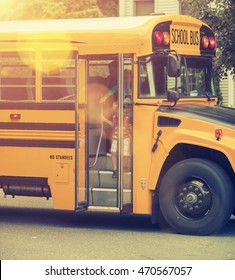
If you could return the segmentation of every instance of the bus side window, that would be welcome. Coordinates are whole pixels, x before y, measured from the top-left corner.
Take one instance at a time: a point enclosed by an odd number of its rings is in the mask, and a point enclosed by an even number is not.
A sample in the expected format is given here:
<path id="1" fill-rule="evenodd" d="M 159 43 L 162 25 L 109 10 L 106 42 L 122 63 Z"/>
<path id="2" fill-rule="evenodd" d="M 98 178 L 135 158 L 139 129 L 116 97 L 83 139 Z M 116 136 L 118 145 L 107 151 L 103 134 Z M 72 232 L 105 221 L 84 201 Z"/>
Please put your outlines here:
<path id="1" fill-rule="evenodd" d="M 4 53 L 0 53 L 0 99 L 3 101 L 22 101 L 35 100 L 35 79 L 34 62 L 35 64 L 34 54 L 32 53 L 23 52 L 19 54 L 14 52 L 8 52 Z"/>
<path id="2" fill-rule="evenodd" d="M 43 76 L 42 81 L 42 100 L 58 100 L 66 96 L 67 94 L 66 80 L 61 76 L 61 72 L 59 66 L 55 65 L 50 66 L 47 74 Z"/>
<path id="3" fill-rule="evenodd" d="M 42 53 L 42 98 L 41 96 L 42 101 L 54 101 L 58 102 L 63 101 L 63 102 L 76 99 L 75 98 L 76 83 L 75 80 L 76 74 L 75 63 L 75 59 L 72 52 L 68 58 L 68 52 L 62 51 L 55 51 L 46 51 Z"/>

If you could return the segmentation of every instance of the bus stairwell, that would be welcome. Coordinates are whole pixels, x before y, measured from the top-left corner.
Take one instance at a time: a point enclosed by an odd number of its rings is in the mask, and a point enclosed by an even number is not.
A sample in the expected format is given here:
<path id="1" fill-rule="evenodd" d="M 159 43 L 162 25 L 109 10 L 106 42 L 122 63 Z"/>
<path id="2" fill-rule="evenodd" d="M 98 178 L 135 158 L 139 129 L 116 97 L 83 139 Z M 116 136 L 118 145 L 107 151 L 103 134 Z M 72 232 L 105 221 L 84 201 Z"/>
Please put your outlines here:
<path id="1" fill-rule="evenodd" d="M 90 125 L 89 128 L 89 196 L 90 198 L 89 205 L 94 206 L 117 207 L 117 178 L 113 178 L 112 162 L 111 158 L 111 154 L 106 152 L 106 142 L 104 130 L 104 123 L 103 106 L 103 102 L 100 106 L 100 125 L 95 128 Z"/>

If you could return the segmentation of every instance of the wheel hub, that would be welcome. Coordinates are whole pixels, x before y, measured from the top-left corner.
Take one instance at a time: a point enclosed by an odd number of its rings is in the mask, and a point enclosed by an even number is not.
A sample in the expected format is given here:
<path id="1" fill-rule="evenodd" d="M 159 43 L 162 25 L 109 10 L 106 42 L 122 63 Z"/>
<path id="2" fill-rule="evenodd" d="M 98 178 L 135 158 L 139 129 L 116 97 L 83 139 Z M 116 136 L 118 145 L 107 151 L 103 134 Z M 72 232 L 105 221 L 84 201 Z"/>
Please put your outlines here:
<path id="1" fill-rule="evenodd" d="M 198 198 L 197 194 L 193 192 L 191 192 L 187 194 L 186 197 L 186 201 L 190 204 L 195 204 L 197 202 Z"/>
<path id="2" fill-rule="evenodd" d="M 206 215 L 207 214 L 211 207 L 212 200 L 210 190 L 208 186 L 203 182 L 200 180 L 191 180 L 183 185 L 179 186 L 176 196 L 176 205 L 177 209 L 181 214 L 187 218 L 192 219 L 198 219 Z"/>

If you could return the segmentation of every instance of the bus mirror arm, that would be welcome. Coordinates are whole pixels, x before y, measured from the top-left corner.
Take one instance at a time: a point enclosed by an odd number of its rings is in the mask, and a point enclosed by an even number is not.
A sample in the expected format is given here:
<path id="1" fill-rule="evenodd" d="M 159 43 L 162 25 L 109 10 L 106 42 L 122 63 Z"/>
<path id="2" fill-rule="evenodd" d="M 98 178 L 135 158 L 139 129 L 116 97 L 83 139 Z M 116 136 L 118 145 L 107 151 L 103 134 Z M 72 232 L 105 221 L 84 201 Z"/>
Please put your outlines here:
<path id="1" fill-rule="evenodd" d="M 176 103 L 173 105 L 175 105 L 179 98 L 180 98 L 180 94 L 179 91 L 175 90 L 168 90 L 167 95 L 167 101 L 172 102 Z"/>

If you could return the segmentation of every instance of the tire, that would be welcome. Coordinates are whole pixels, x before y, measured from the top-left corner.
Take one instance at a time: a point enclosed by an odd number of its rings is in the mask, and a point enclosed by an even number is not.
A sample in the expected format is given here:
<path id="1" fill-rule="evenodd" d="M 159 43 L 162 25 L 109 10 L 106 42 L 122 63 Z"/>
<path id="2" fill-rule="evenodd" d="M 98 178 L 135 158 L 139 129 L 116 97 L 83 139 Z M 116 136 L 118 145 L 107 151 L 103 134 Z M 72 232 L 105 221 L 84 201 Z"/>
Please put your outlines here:
<path id="1" fill-rule="evenodd" d="M 234 190 L 231 180 L 224 170 L 218 165 L 213 162 L 203 159 L 194 158 L 181 161 L 170 168 L 163 178 L 160 186 L 159 197 L 160 208 L 164 217 L 171 227 L 175 229 L 179 233 L 193 235 L 208 235 L 222 228 L 229 220 L 233 212 L 235 199 Z"/>

